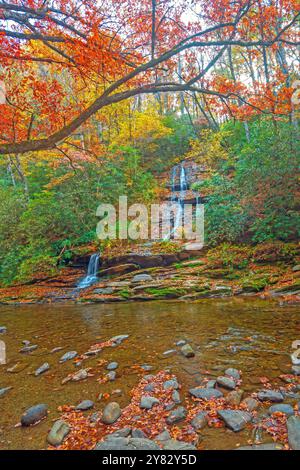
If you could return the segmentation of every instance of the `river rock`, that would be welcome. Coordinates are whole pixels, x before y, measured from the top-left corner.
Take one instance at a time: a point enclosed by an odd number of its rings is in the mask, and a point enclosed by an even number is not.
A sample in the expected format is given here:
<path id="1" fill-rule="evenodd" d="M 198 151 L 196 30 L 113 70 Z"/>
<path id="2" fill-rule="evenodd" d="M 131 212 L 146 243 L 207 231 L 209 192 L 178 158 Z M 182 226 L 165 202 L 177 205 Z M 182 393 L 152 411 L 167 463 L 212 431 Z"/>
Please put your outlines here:
<path id="1" fill-rule="evenodd" d="M 296 450 L 300 450 L 300 417 L 296 416 L 290 416 L 287 422 L 288 436 L 289 446 L 290 444 L 291 449 Z"/>
<path id="2" fill-rule="evenodd" d="M 126 450 L 130 451 L 141 450 L 160 450 L 160 447 L 154 442 L 148 439 L 127 438 L 121 437 L 110 438 L 109 437 L 104 441 L 99 443 L 95 446 L 94 450 L 101 450 L 99 451 L 108 450 Z"/>
<path id="3" fill-rule="evenodd" d="M 248 397 L 244 399 L 241 404 L 245 406 L 248 411 L 251 412 L 257 409 L 260 405 L 260 403 L 255 399 L 251 397 Z"/>
<path id="4" fill-rule="evenodd" d="M 38 346 L 36 345 L 29 345 L 31 346 L 26 346 L 22 348 L 19 352 L 24 354 L 26 353 L 30 353 L 38 348 Z"/>
<path id="5" fill-rule="evenodd" d="M 171 439 L 165 442 L 164 441 L 163 449 L 166 450 L 176 450 L 180 451 L 193 450 L 197 450 L 197 448 L 191 444 L 186 442 Z"/>
<path id="6" fill-rule="evenodd" d="M 102 416 L 102 422 L 105 424 L 112 424 L 116 422 L 119 418 L 121 415 L 121 409 L 118 403 L 114 402 L 111 402 L 104 408 Z"/>
<path id="7" fill-rule="evenodd" d="M 49 444 L 56 447 L 62 444 L 62 443 L 69 433 L 71 429 L 70 427 L 66 422 L 62 420 L 59 420 L 54 423 L 52 428 L 47 437 L 47 440 Z"/>
<path id="8" fill-rule="evenodd" d="M 157 398 L 149 396 L 142 396 L 141 399 L 140 403 L 140 407 L 141 409 L 145 409 L 150 410 L 154 405 L 159 404 L 159 400 Z"/>
<path id="9" fill-rule="evenodd" d="M 94 402 L 90 400 L 83 400 L 77 407 L 76 405 L 76 410 L 79 411 L 86 411 L 93 408 L 94 406 Z"/>
<path id="10" fill-rule="evenodd" d="M 147 437 L 143 431 L 139 429 L 135 428 L 133 428 L 131 432 L 131 434 L 132 438 L 136 438 L 140 439 L 147 438 Z"/>
<path id="11" fill-rule="evenodd" d="M 47 363 L 45 363 L 37 369 L 34 374 L 36 377 L 44 373 L 50 369 L 50 365 Z"/>
<path id="12" fill-rule="evenodd" d="M 70 351 L 66 353 L 61 357 L 61 358 L 59 362 L 62 363 L 63 363 L 70 360 L 74 359 L 78 354 L 76 351 Z"/>
<path id="13" fill-rule="evenodd" d="M 172 394 L 172 400 L 173 400 L 175 404 L 177 404 L 181 403 L 181 400 L 179 392 L 176 390 L 174 390 Z"/>
<path id="14" fill-rule="evenodd" d="M 171 425 L 181 421 L 185 419 L 187 415 L 187 410 L 183 407 L 181 406 L 171 412 L 168 416 L 166 420 L 167 424 Z"/>
<path id="15" fill-rule="evenodd" d="M 0 329 L 0 334 L 5 334 L 7 332 L 7 328 L 5 326 L 1 326 Z"/>
<path id="16" fill-rule="evenodd" d="M 94 294 L 101 295 L 112 295 L 115 291 L 115 289 L 111 287 L 107 287 L 105 288 L 98 288 L 93 291 Z"/>
<path id="17" fill-rule="evenodd" d="M 111 339 L 112 342 L 118 345 L 120 344 L 130 336 L 128 335 L 117 335 L 119 336 L 115 336 L 112 338 Z"/>
<path id="18" fill-rule="evenodd" d="M 211 389 L 215 388 L 217 383 L 216 380 L 209 380 L 205 385 L 206 388 Z"/>
<path id="19" fill-rule="evenodd" d="M 45 404 L 40 404 L 30 408 L 22 415 L 21 420 L 21 425 L 27 427 L 35 424 L 40 421 L 47 416 L 48 410 L 48 406 Z"/>
<path id="20" fill-rule="evenodd" d="M 118 367 L 119 366 L 117 362 L 112 362 L 107 365 L 107 370 L 112 371 L 116 370 Z"/>
<path id="21" fill-rule="evenodd" d="M 111 381 L 115 381 L 116 379 L 116 372 L 114 371 L 110 371 L 107 375 L 108 380 Z"/>
<path id="22" fill-rule="evenodd" d="M 240 372 L 236 369 L 232 368 L 228 368 L 225 372 L 225 375 L 229 377 L 231 377 L 236 380 L 240 380 L 241 376 L 240 377 Z"/>
<path id="23" fill-rule="evenodd" d="M 205 411 L 201 411 L 203 412 L 200 412 L 192 419 L 191 424 L 195 430 L 200 430 L 204 428 L 208 423 L 207 418 L 207 414 Z"/>
<path id="24" fill-rule="evenodd" d="M 218 416 L 224 421 L 226 426 L 230 429 L 235 432 L 238 432 L 245 428 L 245 427 L 252 419 L 252 417 L 250 413 L 238 410 L 218 410 Z"/>
<path id="25" fill-rule="evenodd" d="M 189 392 L 193 397 L 204 400 L 211 400 L 212 398 L 216 398 L 215 399 L 223 397 L 223 393 L 220 391 L 215 389 L 197 388 L 193 388 L 189 390 Z"/>
<path id="26" fill-rule="evenodd" d="M 53 348 L 50 352 L 52 354 L 62 351 L 64 348 L 62 347 L 57 347 Z"/>
<path id="27" fill-rule="evenodd" d="M 75 373 L 68 376 L 64 379 L 62 380 L 62 384 L 64 384 L 70 381 L 74 382 L 78 382 L 86 379 L 89 377 L 89 373 L 88 373 L 90 369 L 82 369 Z"/>
<path id="28" fill-rule="evenodd" d="M 293 367 L 292 365 L 292 373 L 297 376 L 300 376 L 300 366 L 298 366 L 294 365 Z"/>
<path id="29" fill-rule="evenodd" d="M 283 446 L 281 444 L 272 442 L 274 443 L 268 443 L 255 445 L 249 446 L 243 446 L 236 449 L 234 450 L 247 451 L 269 451 L 282 450 L 283 448 Z"/>
<path id="30" fill-rule="evenodd" d="M 217 384 L 222 387 L 230 390 L 234 390 L 236 388 L 236 384 L 235 381 L 228 377 L 222 376 L 218 377 L 217 378 Z"/>
<path id="31" fill-rule="evenodd" d="M 281 392 L 279 392 L 272 390 L 263 390 L 259 392 L 257 396 L 260 401 L 271 401 L 269 402 L 279 403 L 283 401 L 284 399 L 284 398 Z"/>
<path id="32" fill-rule="evenodd" d="M 141 366 L 142 369 L 147 372 L 148 371 L 149 371 L 153 370 L 153 366 L 146 364 L 145 364 Z"/>
<path id="33" fill-rule="evenodd" d="M 107 436 L 107 439 L 109 439 L 117 437 L 128 437 L 131 433 L 131 428 L 129 427 L 125 427 L 127 428 L 122 428 L 118 430 L 113 433 L 112 433 Z"/>
<path id="34" fill-rule="evenodd" d="M 181 351 L 183 355 L 187 358 L 191 358 L 195 356 L 195 353 L 193 349 L 189 344 L 185 344 L 185 345 L 181 347 Z"/>
<path id="35" fill-rule="evenodd" d="M 1 388 L 0 391 L 0 398 L 4 396 L 6 393 L 12 389 L 12 387 L 4 387 L 6 388 Z"/>
<path id="36" fill-rule="evenodd" d="M 155 389 L 155 385 L 154 383 L 150 383 L 148 384 L 144 387 L 144 391 L 147 392 L 148 392 L 152 393 Z"/>
<path id="37" fill-rule="evenodd" d="M 242 390 L 235 390 L 237 391 L 232 391 L 229 393 L 228 394 L 225 399 L 226 403 L 227 403 L 234 406 L 238 406 L 241 402 L 243 395 L 244 391 Z"/>
<path id="38" fill-rule="evenodd" d="M 284 414 L 288 416 L 290 416 L 294 415 L 294 410 L 292 406 L 287 404 L 276 404 L 278 405 L 274 405 L 269 408 L 268 412 L 271 416 L 271 414 L 279 412 Z"/>
<path id="39" fill-rule="evenodd" d="M 177 380 L 171 379 L 173 380 L 169 380 L 165 382 L 164 382 L 163 386 L 164 390 L 177 390 L 179 388 L 179 384 L 178 384 Z"/>
<path id="40" fill-rule="evenodd" d="M 132 280 L 132 283 L 145 282 L 149 282 L 153 281 L 153 279 L 151 275 L 147 274 L 138 274 L 134 276 Z"/>

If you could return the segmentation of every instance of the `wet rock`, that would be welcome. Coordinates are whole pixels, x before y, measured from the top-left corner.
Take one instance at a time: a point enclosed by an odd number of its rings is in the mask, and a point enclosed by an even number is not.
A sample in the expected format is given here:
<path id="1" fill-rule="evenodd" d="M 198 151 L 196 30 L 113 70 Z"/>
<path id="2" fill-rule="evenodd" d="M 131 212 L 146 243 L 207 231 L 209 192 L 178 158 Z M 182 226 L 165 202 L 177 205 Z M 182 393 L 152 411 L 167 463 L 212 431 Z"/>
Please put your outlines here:
<path id="1" fill-rule="evenodd" d="M 108 438 L 104 442 L 99 443 L 95 446 L 94 450 L 135 450 L 160 450 L 159 446 L 154 442 L 148 439 L 125 438 L 121 437 L 117 438 Z"/>
<path id="2" fill-rule="evenodd" d="M 147 437 L 143 431 L 139 429 L 135 428 L 133 430 L 132 428 L 131 434 L 132 438 L 136 438 L 140 439 L 147 438 Z"/>
<path id="3" fill-rule="evenodd" d="M 260 405 L 260 403 L 258 401 L 251 397 L 247 397 L 242 401 L 242 405 L 244 405 L 249 412 L 251 412 L 257 409 Z"/>
<path id="4" fill-rule="evenodd" d="M 230 429 L 235 432 L 238 432 L 245 428 L 245 427 L 252 419 L 252 417 L 250 413 L 238 410 L 218 410 L 218 416 L 224 421 L 226 426 Z"/>
<path id="5" fill-rule="evenodd" d="M 108 380 L 111 381 L 115 381 L 116 379 L 116 372 L 114 371 L 112 371 L 108 373 L 107 376 Z"/>
<path id="6" fill-rule="evenodd" d="M 107 287 L 105 288 L 98 288 L 93 291 L 94 294 L 101 295 L 112 295 L 115 291 L 115 289 L 111 287 Z"/>
<path id="7" fill-rule="evenodd" d="M 193 388 L 189 390 L 189 392 L 193 397 L 204 400 L 209 400 L 213 398 L 219 398 L 223 397 L 223 393 L 220 391 L 215 389 Z"/>
<path id="8" fill-rule="evenodd" d="M 108 435 L 107 438 L 112 439 L 110 438 L 121 437 L 128 437 L 131 433 L 131 428 L 129 427 L 125 428 L 123 428 L 116 431 L 115 432 Z"/>
<path id="9" fill-rule="evenodd" d="M 236 380 L 240 380 L 241 376 L 240 377 L 240 372 L 236 369 L 232 368 L 228 368 L 225 372 L 225 375 L 229 377 L 231 377 Z"/>
<path id="10" fill-rule="evenodd" d="M 7 328 L 4 326 L 0 326 L 0 334 L 5 334 L 7 332 Z"/>
<path id="11" fill-rule="evenodd" d="M 272 442 L 274 443 L 257 444 L 259 445 L 246 446 L 240 447 L 234 450 L 247 451 L 269 451 L 282 450 L 283 448 L 284 447 L 280 444 L 276 443 Z"/>
<path id="12" fill-rule="evenodd" d="M 205 387 L 206 385 L 206 388 L 211 389 L 215 388 L 217 383 L 216 380 L 210 380 L 206 383 Z"/>
<path id="13" fill-rule="evenodd" d="M 70 351 L 66 353 L 61 357 L 59 362 L 62 363 L 63 363 L 70 360 L 74 359 L 78 354 L 76 351 Z"/>
<path id="14" fill-rule="evenodd" d="M 288 436 L 289 446 L 290 444 L 291 449 L 296 450 L 300 450 L 300 417 L 296 416 L 290 416 L 287 422 Z"/>
<path id="15" fill-rule="evenodd" d="M 292 373 L 297 376 L 300 376 L 300 366 L 298 366 L 294 365 L 293 367 L 292 365 Z"/>
<path id="16" fill-rule="evenodd" d="M 170 439 L 164 443 L 163 448 L 165 450 L 176 450 L 180 451 L 193 450 L 197 450 L 197 448 L 191 444 L 186 442 Z"/>
<path id="17" fill-rule="evenodd" d="M 36 345 L 29 345 L 31 346 L 26 346 L 22 348 L 19 352 L 23 354 L 28 353 L 30 353 L 37 349 L 39 347 Z"/>
<path id="18" fill-rule="evenodd" d="M 47 363 L 45 363 L 37 369 L 34 374 L 36 377 L 41 375 L 50 369 L 50 365 Z"/>
<path id="19" fill-rule="evenodd" d="M 179 385 L 177 381 L 178 380 L 169 380 L 165 382 L 164 382 L 163 386 L 164 390 L 175 390 L 179 389 Z"/>
<path id="20" fill-rule="evenodd" d="M 100 273 L 99 273 L 101 277 L 105 277 L 117 275 L 121 276 L 122 274 L 126 274 L 135 271 L 139 270 L 139 266 L 134 264 L 128 264 L 130 263 L 126 264 L 123 264 L 108 268 L 100 271 Z"/>
<path id="21" fill-rule="evenodd" d="M 172 400 L 173 400 L 175 404 L 177 404 L 181 403 L 181 400 L 179 392 L 176 390 L 174 390 L 172 394 Z"/>
<path id="22" fill-rule="evenodd" d="M 294 410 L 292 406 L 287 404 L 276 404 L 278 405 L 274 405 L 269 408 L 268 412 L 271 416 L 271 414 L 279 412 L 284 414 L 288 416 L 290 416 L 294 415 Z"/>
<path id="23" fill-rule="evenodd" d="M 121 415 L 121 409 L 118 403 L 114 402 L 111 402 L 104 408 L 102 416 L 102 422 L 105 424 L 112 424 L 116 422 Z"/>
<path id="24" fill-rule="evenodd" d="M 200 412 L 192 419 L 191 424 L 195 430 L 200 430 L 204 428 L 208 423 L 207 418 L 207 414 L 205 411 L 201 411 L 203 412 Z"/>
<path id="25" fill-rule="evenodd" d="M 22 415 L 21 420 L 21 425 L 23 426 L 27 426 L 27 427 L 35 424 L 40 421 L 47 416 L 48 410 L 48 406 L 45 404 L 40 404 L 30 408 Z"/>
<path id="26" fill-rule="evenodd" d="M 118 364 L 117 362 L 112 362 L 107 365 L 107 370 L 112 371 L 117 369 L 119 365 Z"/>
<path id="27" fill-rule="evenodd" d="M 184 346 L 187 342 L 184 340 L 179 340 L 181 341 L 176 342 L 176 346 L 180 347 Z"/>
<path id="28" fill-rule="evenodd" d="M 233 391 L 228 394 L 225 399 L 226 403 L 227 403 L 234 406 L 238 406 L 241 402 L 243 395 L 244 391 L 242 390 L 236 390 L 238 391 Z"/>
<path id="29" fill-rule="evenodd" d="M 86 411 L 94 407 L 94 402 L 90 400 L 83 400 L 77 407 L 76 405 L 76 410 L 79 411 Z"/>
<path id="30" fill-rule="evenodd" d="M 81 381 L 86 379 L 89 377 L 89 373 L 88 373 L 90 369 L 82 369 L 77 372 L 77 373 L 67 376 L 64 380 L 63 378 L 62 384 L 64 384 L 70 381 L 75 382 Z"/>
<path id="31" fill-rule="evenodd" d="M 144 390 L 147 392 L 153 392 L 155 389 L 155 385 L 154 383 L 150 383 L 148 384 L 144 387 Z"/>
<path id="32" fill-rule="evenodd" d="M 228 377 L 222 376 L 218 377 L 217 378 L 217 384 L 222 387 L 230 390 L 234 390 L 236 388 L 236 384 L 235 381 Z"/>
<path id="33" fill-rule="evenodd" d="M 284 398 L 281 392 L 279 392 L 272 390 L 263 390 L 259 392 L 257 396 L 260 401 L 271 401 L 269 402 L 279 403 L 283 401 L 284 399 Z"/>
<path id="34" fill-rule="evenodd" d="M 151 275 L 147 274 L 138 274 L 134 276 L 132 280 L 132 283 L 145 282 L 149 282 L 153 281 L 153 279 Z"/>
<path id="35" fill-rule="evenodd" d="M 63 420 L 59 420 L 54 423 L 54 424 L 52 428 L 47 437 L 47 440 L 49 444 L 56 447 L 62 444 L 62 443 L 69 433 L 71 429 L 69 425 L 64 421 Z"/>
<path id="36" fill-rule="evenodd" d="M 154 405 L 159 404 L 159 400 L 157 398 L 149 396 L 142 396 L 141 399 L 140 404 L 140 408 L 150 410 Z"/>
<path id="37" fill-rule="evenodd" d="M 166 420 L 167 424 L 171 425 L 181 421 L 185 419 L 187 415 L 187 410 L 183 407 L 181 406 L 171 412 L 168 416 Z"/>
<path id="38" fill-rule="evenodd" d="M 117 336 L 113 336 L 115 337 L 111 338 L 111 341 L 118 345 L 120 344 L 130 336 L 128 335 L 119 335 Z"/>
<path id="39" fill-rule="evenodd" d="M 13 388 L 11 387 L 6 387 L 4 388 L 0 388 L 0 398 L 4 396 L 5 395 L 7 395 L 5 394 Z"/>
<path id="40" fill-rule="evenodd" d="M 161 442 L 162 442 L 166 441 L 171 440 L 171 436 L 169 432 L 169 431 L 166 430 L 164 431 L 155 437 L 155 440 Z"/>
<path id="41" fill-rule="evenodd" d="M 191 358 L 195 356 L 195 353 L 193 349 L 189 344 L 185 344 L 181 349 L 182 354 L 187 358 Z"/>

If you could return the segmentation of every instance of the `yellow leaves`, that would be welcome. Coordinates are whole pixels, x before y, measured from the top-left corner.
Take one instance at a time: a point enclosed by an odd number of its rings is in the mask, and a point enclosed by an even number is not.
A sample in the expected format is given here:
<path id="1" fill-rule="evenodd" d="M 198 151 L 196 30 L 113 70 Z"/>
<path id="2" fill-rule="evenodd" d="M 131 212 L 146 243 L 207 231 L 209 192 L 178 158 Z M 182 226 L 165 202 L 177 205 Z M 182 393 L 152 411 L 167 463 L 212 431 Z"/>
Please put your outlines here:
<path id="1" fill-rule="evenodd" d="M 208 170 L 215 168 L 216 164 L 222 160 L 227 160 L 229 157 L 228 151 L 224 145 L 224 139 L 230 136 L 230 132 L 221 130 L 222 131 L 214 132 L 208 129 L 201 130 L 201 133 L 199 139 L 193 140 L 190 141 L 190 150 L 185 156 L 186 159 L 191 159 L 203 165 L 206 165 Z"/>

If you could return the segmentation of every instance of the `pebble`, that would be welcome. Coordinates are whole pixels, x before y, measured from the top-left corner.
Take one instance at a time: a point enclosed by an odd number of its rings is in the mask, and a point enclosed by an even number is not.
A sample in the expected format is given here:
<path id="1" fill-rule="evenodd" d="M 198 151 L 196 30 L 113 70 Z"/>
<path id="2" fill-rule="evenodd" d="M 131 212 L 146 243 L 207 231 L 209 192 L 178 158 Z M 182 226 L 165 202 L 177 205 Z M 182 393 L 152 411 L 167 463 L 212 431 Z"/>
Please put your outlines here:
<path id="1" fill-rule="evenodd" d="M 7 332 L 7 328 L 5 326 L 1 326 L 0 329 L 0 334 L 5 334 Z"/>
<path id="2" fill-rule="evenodd" d="M 47 363 L 45 363 L 37 369 L 34 374 L 36 377 L 44 373 L 50 369 L 50 365 Z"/>
<path id="3" fill-rule="evenodd" d="M 0 391 L 0 397 L 3 397 L 6 393 L 12 389 L 12 387 L 4 387 L 6 388 L 1 388 Z"/>
<path id="4" fill-rule="evenodd" d="M 116 372 L 114 371 L 112 371 L 108 373 L 107 376 L 108 380 L 111 381 L 115 381 L 116 379 Z"/>
<path id="5" fill-rule="evenodd" d="M 31 346 L 26 346 L 19 350 L 21 351 L 18 352 L 23 353 L 29 353 L 37 349 L 39 347 L 36 345 L 29 345 Z"/>
<path id="6" fill-rule="evenodd" d="M 111 402 L 104 408 L 101 420 L 105 424 L 112 424 L 116 422 L 119 418 L 121 415 L 121 409 L 119 404 L 115 402 Z"/>
<path id="7" fill-rule="evenodd" d="M 112 362 L 107 365 L 107 370 L 112 371 L 118 368 L 118 366 L 119 366 L 117 362 Z"/>
<path id="8" fill-rule="evenodd" d="M 80 403 L 80 404 L 76 406 L 76 410 L 81 411 L 86 411 L 94 407 L 94 402 L 90 400 L 85 400 Z"/>
<path id="9" fill-rule="evenodd" d="M 76 351 L 70 351 L 66 353 L 61 357 L 59 362 L 62 363 L 63 363 L 70 360 L 74 359 L 78 354 Z"/>
<path id="10" fill-rule="evenodd" d="M 195 353 L 193 349 L 189 344 L 185 344 L 181 349 L 182 354 L 187 358 L 191 358 L 195 356 Z"/>

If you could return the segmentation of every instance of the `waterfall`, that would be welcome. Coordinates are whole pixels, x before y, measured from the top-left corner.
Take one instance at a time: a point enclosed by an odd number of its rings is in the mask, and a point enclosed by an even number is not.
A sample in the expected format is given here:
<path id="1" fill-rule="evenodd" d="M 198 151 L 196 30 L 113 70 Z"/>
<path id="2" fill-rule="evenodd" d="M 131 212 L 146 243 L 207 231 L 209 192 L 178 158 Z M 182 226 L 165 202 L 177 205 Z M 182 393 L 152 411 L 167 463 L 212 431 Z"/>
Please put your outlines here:
<path id="1" fill-rule="evenodd" d="M 89 287 L 93 284 L 98 280 L 98 274 L 100 263 L 100 255 L 98 254 L 93 254 L 90 259 L 88 267 L 87 274 L 79 283 L 77 287 L 81 289 L 83 289 Z"/>
<path id="2" fill-rule="evenodd" d="M 186 170 L 183 164 L 180 166 L 179 183 L 180 183 L 179 188 L 179 197 L 176 195 L 178 187 L 176 183 L 178 168 L 177 166 L 172 169 L 171 182 L 172 192 L 171 196 L 171 200 L 172 204 L 176 204 L 177 206 L 176 215 L 173 228 L 169 234 L 163 240 L 168 240 L 175 234 L 177 229 L 182 226 L 182 221 L 184 205 L 184 201 L 186 196 L 186 192 L 188 188 L 188 182 L 187 177 Z"/>

